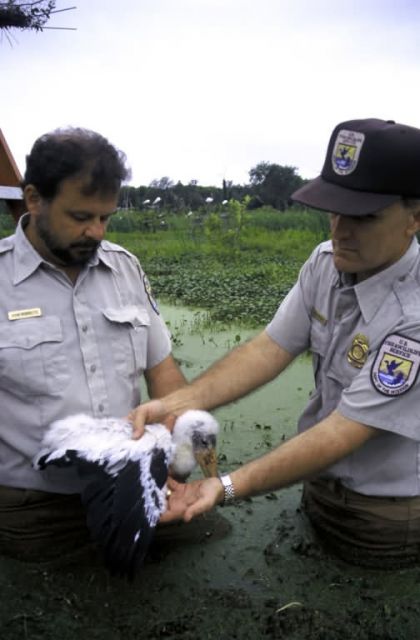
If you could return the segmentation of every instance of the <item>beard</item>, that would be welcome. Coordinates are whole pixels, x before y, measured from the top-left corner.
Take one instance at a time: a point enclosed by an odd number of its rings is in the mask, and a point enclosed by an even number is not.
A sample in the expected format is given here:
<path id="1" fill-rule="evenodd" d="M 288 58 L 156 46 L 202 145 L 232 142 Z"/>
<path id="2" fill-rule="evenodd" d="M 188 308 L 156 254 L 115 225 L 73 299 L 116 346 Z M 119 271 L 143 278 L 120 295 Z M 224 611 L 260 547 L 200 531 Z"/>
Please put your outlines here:
<path id="1" fill-rule="evenodd" d="M 66 246 L 62 245 L 54 233 L 51 232 L 48 223 L 48 217 L 40 216 L 35 219 L 35 224 L 38 235 L 42 240 L 50 253 L 64 266 L 84 266 L 96 252 L 99 246 L 100 242 L 91 239 L 77 242 L 71 243 Z"/>

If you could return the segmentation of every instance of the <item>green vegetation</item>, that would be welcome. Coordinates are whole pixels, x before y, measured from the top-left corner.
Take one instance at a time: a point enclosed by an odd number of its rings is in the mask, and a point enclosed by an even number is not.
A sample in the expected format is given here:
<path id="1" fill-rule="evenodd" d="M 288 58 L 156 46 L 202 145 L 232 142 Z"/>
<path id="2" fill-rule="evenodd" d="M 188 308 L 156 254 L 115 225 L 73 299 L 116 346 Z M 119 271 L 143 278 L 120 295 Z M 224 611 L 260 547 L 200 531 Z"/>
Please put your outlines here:
<path id="1" fill-rule="evenodd" d="M 125 229 L 129 224 L 141 227 L 142 216 L 137 212 L 117 214 L 108 235 L 109 239 L 124 246 L 139 258 L 150 279 L 155 296 L 163 300 L 208 309 L 211 322 L 240 323 L 246 326 L 255 326 L 268 322 L 279 304 L 296 280 L 300 267 L 317 243 L 328 238 L 328 220 L 325 214 L 296 209 L 280 212 L 270 208 L 264 208 L 251 212 L 246 209 L 247 202 L 230 201 L 225 210 L 211 210 L 188 215 L 168 213 L 155 220 L 154 229 L 128 233 L 114 230 L 121 225 Z"/>
<path id="2" fill-rule="evenodd" d="M 300 268 L 315 246 L 328 237 L 328 216 L 323 213 L 294 207 L 283 212 L 270 207 L 262 207 L 253 211 L 248 210 L 249 197 L 245 197 L 242 202 L 233 199 L 224 205 L 202 206 L 197 211 L 177 212 L 170 210 L 120 210 L 111 220 L 107 236 L 109 240 L 122 245 L 138 257 L 151 282 L 155 296 L 164 301 L 202 308 L 208 311 L 209 321 L 227 324 L 233 322 L 252 327 L 268 322 L 282 300 L 296 280 Z M 0 211 L 0 237 L 13 233 L 13 218 L 8 214 Z"/>

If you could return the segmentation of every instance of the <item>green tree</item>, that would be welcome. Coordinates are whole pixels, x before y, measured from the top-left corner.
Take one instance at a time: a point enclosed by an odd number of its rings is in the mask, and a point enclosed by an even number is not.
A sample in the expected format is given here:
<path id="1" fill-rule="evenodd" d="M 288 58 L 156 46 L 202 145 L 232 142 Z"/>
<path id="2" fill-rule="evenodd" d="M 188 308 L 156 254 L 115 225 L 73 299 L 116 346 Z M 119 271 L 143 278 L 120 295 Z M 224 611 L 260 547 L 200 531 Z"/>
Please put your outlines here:
<path id="1" fill-rule="evenodd" d="M 290 195 L 297 189 L 304 184 L 304 180 L 298 175 L 295 167 L 278 165 L 274 163 L 261 162 L 249 171 L 251 183 L 254 187 L 255 194 L 259 196 L 264 203 L 282 211 L 290 204 Z"/>
<path id="2" fill-rule="evenodd" d="M 267 176 L 269 172 L 271 167 L 278 166 L 268 162 L 264 161 L 259 163 L 254 167 L 249 170 L 250 184 L 256 187 L 262 184 Z"/>
<path id="3" fill-rule="evenodd" d="M 161 190 L 167 190 L 173 187 L 173 181 L 167 176 L 163 176 L 163 177 L 157 180 L 157 179 L 152 180 L 149 185 L 150 188 Z"/>

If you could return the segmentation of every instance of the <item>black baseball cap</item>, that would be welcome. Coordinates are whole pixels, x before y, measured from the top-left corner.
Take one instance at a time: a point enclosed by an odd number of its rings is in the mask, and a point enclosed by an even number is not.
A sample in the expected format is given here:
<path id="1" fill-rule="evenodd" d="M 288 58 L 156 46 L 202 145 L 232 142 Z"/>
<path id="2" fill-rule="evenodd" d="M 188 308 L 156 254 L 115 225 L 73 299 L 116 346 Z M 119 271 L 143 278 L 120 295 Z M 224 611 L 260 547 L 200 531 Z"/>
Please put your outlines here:
<path id="1" fill-rule="evenodd" d="M 372 118 L 346 121 L 337 125 L 331 136 L 324 165 L 320 176 L 306 184 L 291 195 L 294 201 L 310 207 L 344 215 L 363 216 L 376 212 L 404 198 L 420 198 L 420 129 L 397 123 L 391 120 L 387 121 Z"/>

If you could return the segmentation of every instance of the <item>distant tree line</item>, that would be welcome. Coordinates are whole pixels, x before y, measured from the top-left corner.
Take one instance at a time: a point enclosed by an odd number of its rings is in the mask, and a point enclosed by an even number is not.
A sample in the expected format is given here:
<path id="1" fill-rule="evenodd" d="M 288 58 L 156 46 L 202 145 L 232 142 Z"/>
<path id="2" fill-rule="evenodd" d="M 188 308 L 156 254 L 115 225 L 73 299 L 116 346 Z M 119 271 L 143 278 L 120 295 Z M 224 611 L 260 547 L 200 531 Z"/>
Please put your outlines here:
<path id="1" fill-rule="evenodd" d="M 298 174 L 295 167 L 280 165 L 268 162 L 260 162 L 249 171 L 249 183 L 242 185 L 235 184 L 231 181 L 223 180 L 222 186 L 200 186 L 196 180 L 191 180 L 187 185 L 180 182 L 175 183 L 167 176 L 154 180 L 147 186 L 124 186 L 121 191 L 119 204 L 122 209 L 134 209 L 141 210 L 151 208 L 165 208 L 175 211 L 196 210 L 207 204 L 221 204 L 225 201 L 234 200 L 242 201 L 245 196 L 249 196 L 248 209 L 255 209 L 267 205 L 283 212 L 291 204 L 290 195 L 306 182 Z"/>
<path id="2" fill-rule="evenodd" d="M 119 198 L 119 207 L 122 212 L 142 211 L 142 216 L 137 222 L 130 216 L 118 217 L 112 220 L 111 226 L 113 230 L 131 231 L 138 228 L 144 229 L 165 227 L 164 212 L 196 212 L 195 220 L 202 219 L 221 207 L 225 212 L 223 216 L 227 215 L 224 205 L 234 201 L 244 203 L 248 210 L 256 210 L 267 205 L 279 211 L 285 211 L 291 204 L 291 194 L 306 182 L 296 173 L 296 168 L 267 162 L 261 162 L 249 171 L 249 184 L 240 185 L 224 179 L 221 186 L 202 186 L 194 179 L 185 185 L 180 182 L 175 184 L 169 177 L 154 180 L 147 186 L 122 186 Z M 0 235 L 12 226 L 10 213 L 4 202 L 0 200 Z"/>

